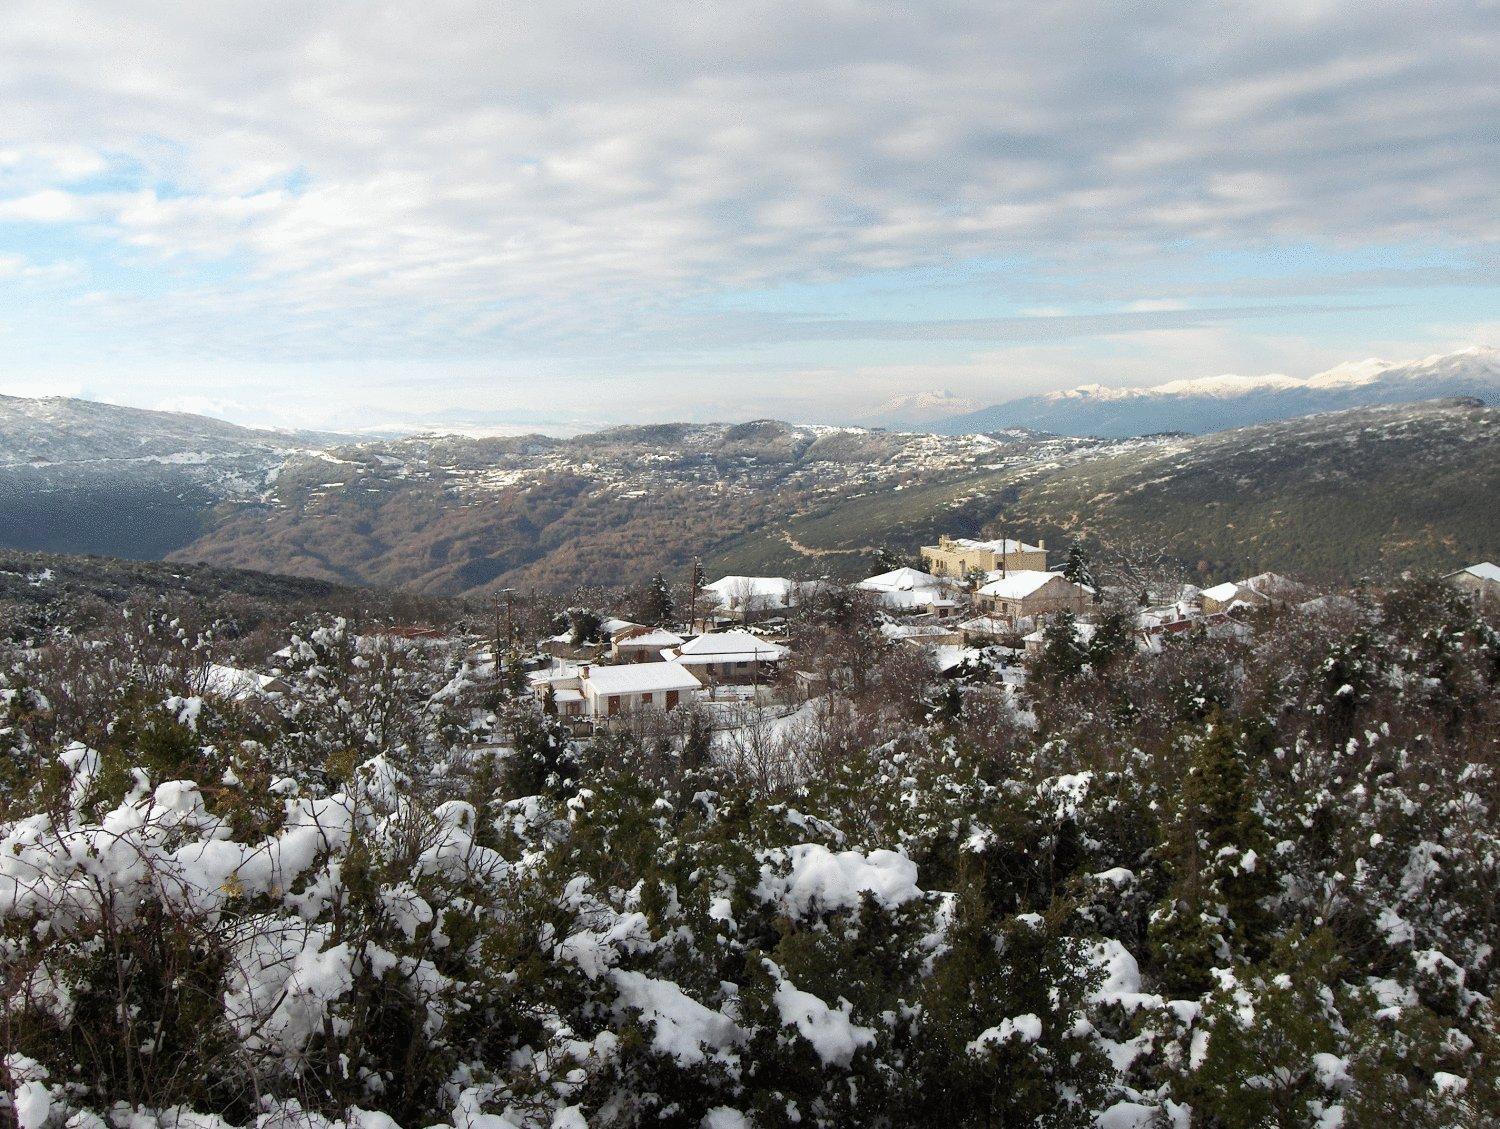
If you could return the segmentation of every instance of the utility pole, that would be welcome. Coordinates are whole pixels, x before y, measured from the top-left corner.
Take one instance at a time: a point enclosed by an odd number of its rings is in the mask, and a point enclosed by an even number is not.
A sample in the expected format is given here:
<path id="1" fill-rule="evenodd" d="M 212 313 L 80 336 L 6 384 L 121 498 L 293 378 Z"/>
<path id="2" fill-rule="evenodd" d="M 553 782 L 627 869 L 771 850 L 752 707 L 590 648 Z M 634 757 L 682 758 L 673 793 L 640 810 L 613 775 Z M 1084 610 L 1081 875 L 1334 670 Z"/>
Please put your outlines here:
<path id="1" fill-rule="evenodd" d="M 494 604 L 494 658 L 497 671 L 501 660 L 502 643 L 507 647 L 514 641 L 513 601 L 514 588 L 503 588 L 496 593 Z M 506 618 L 504 638 L 502 642 L 500 616 L 501 598 L 504 597 Z"/>
<path id="2" fill-rule="evenodd" d="M 691 563 L 690 590 L 690 596 L 688 604 L 688 631 L 690 635 L 695 633 L 697 614 L 697 602 L 699 590 L 699 580 L 701 573 L 701 558 L 695 555 Z"/>

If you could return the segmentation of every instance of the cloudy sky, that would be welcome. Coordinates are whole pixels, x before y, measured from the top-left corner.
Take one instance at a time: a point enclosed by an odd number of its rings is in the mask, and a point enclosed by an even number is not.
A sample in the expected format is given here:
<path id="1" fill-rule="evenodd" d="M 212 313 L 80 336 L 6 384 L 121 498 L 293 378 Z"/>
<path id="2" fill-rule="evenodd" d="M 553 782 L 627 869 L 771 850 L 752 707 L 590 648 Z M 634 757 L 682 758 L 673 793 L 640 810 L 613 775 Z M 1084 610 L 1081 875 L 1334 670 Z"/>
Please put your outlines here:
<path id="1" fill-rule="evenodd" d="M 0 392 L 65 394 L 212 412 L 241 422 L 344 427 L 462 421 L 560 428 L 647 418 L 859 419 L 892 398 L 939 389 L 981 403 L 1086 382 L 1136 384 L 1228 372 L 1307 374 L 1354 357 L 1410 357 L 1500 338 L 1500 4 L 1472 2 L 1183 4 L 752 2 L 526 4 L 11 0 L 0 33 Z"/>

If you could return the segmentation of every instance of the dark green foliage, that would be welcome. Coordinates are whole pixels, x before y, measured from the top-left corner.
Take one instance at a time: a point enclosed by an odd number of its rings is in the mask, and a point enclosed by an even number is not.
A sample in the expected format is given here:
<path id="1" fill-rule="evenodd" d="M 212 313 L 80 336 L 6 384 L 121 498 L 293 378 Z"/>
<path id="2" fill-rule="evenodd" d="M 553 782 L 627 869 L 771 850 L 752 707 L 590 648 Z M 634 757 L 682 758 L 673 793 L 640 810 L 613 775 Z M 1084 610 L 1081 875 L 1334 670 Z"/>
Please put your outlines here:
<path id="1" fill-rule="evenodd" d="M 1090 587 L 1097 587 L 1097 582 L 1094 576 L 1091 563 L 1081 544 L 1076 539 L 1070 543 L 1062 572 L 1065 579 L 1073 583 Z"/>

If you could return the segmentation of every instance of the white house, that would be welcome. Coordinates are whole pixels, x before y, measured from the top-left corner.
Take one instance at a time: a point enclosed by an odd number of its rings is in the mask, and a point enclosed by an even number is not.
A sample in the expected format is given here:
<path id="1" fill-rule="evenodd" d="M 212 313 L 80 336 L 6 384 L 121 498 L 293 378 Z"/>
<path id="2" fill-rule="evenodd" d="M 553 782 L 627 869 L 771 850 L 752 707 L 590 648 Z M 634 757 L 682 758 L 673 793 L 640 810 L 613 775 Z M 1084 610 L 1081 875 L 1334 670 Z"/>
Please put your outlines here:
<path id="1" fill-rule="evenodd" d="M 679 647 L 664 653 L 668 660 L 689 669 L 708 681 L 721 682 L 760 682 L 790 655 L 789 649 L 744 631 L 735 630 L 700 635 Z"/>
<path id="2" fill-rule="evenodd" d="M 544 700 L 550 690 L 560 716 L 605 719 L 648 708 L 671 710 L 702 689 L 702 683 L 691 671 L 673 662 L 643 662 L 611 666 L 583 663 L 546 672 L 532 678 L 533 693 Z"/>
<path id="3" fill-rule="evenodd" d="M 949 582 L 929 573 L 909 567 L 902 567 L 858 582 L 857 588 L 871 593 L 886 610 L 909 614 L 929 612 L 939 616 L 949 615 L 958 608 L 959 602 Z"/>
<path id="4" fill-rule="evenodd" d="M 1222 583 L 1203 590 L 1199 597 L 1204 613 L 1227 611 L 1234 606 L 1260 607 L 1275 603 L 1288 603 L 1308 597 L 1312 593 L 1306 586 L 1275 573 L 1266 572 L 1239 581 Z"/>
<path id="5" fill-rule="evenodd" d="M 814 587 L 812 583 L 777 577 L 729 575 L 706 585 L 702 590 L 703 596 L 725 615 L 743 622 L 749 622 L 781 613 L 798 604 Z"/>

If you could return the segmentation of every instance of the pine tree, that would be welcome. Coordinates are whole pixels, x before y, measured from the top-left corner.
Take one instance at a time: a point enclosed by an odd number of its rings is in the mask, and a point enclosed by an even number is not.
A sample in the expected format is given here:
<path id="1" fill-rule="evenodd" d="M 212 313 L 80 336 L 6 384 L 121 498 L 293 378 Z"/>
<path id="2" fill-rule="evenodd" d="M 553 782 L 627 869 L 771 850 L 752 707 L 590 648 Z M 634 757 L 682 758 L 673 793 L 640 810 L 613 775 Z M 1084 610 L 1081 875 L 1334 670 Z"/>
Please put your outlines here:
<path id="1" fill-rule="evenodd" d="M 1070 545 L 1066 562 L 1063 571 L 1064 578 L 1073 583 L 1093 588 L 1097 587 L 1090 562 L 1080 543 L 1075 540 Z"/>
<path id="2" fill-rule="evenodd" d="M 665 626 L 670 622 L 675 609 L 675 601 L 671 589 L 664 576 L 658 573 L 651 578 L 642 599 L 641 614 L 643 621 L 654 626 Z"/>
<path id="3" fill-rule="evenodd" d="M 1208 718 L 1205 731 L 1193 739 L 1190 765 L 1162 854 L 1173 885 L 1164 904 L 1152 915 L 1150 938 L 1162 964 L 1162 975 L 1170 991 L 1197 994 L 1211 985 L 1210 968 L 1261 955 L 1268 940 L 1262 899 L 1274 888 L 1268 835 L 1256 808 L 1245 756 L 1235 732 L 1216 709 Z"/>
<path id="4" fill-rule="evenodd" d="M 1043 651 L 1032 666 L 1031 678 L 1039 684 L 1058 684 L 1070 681 L 1081 673 L 1090 660 L 1089 652 L 1079 640 L 1076 617 L 1070 612 L 1065 611 L 1056 615 L 1043 631 Z"/>

